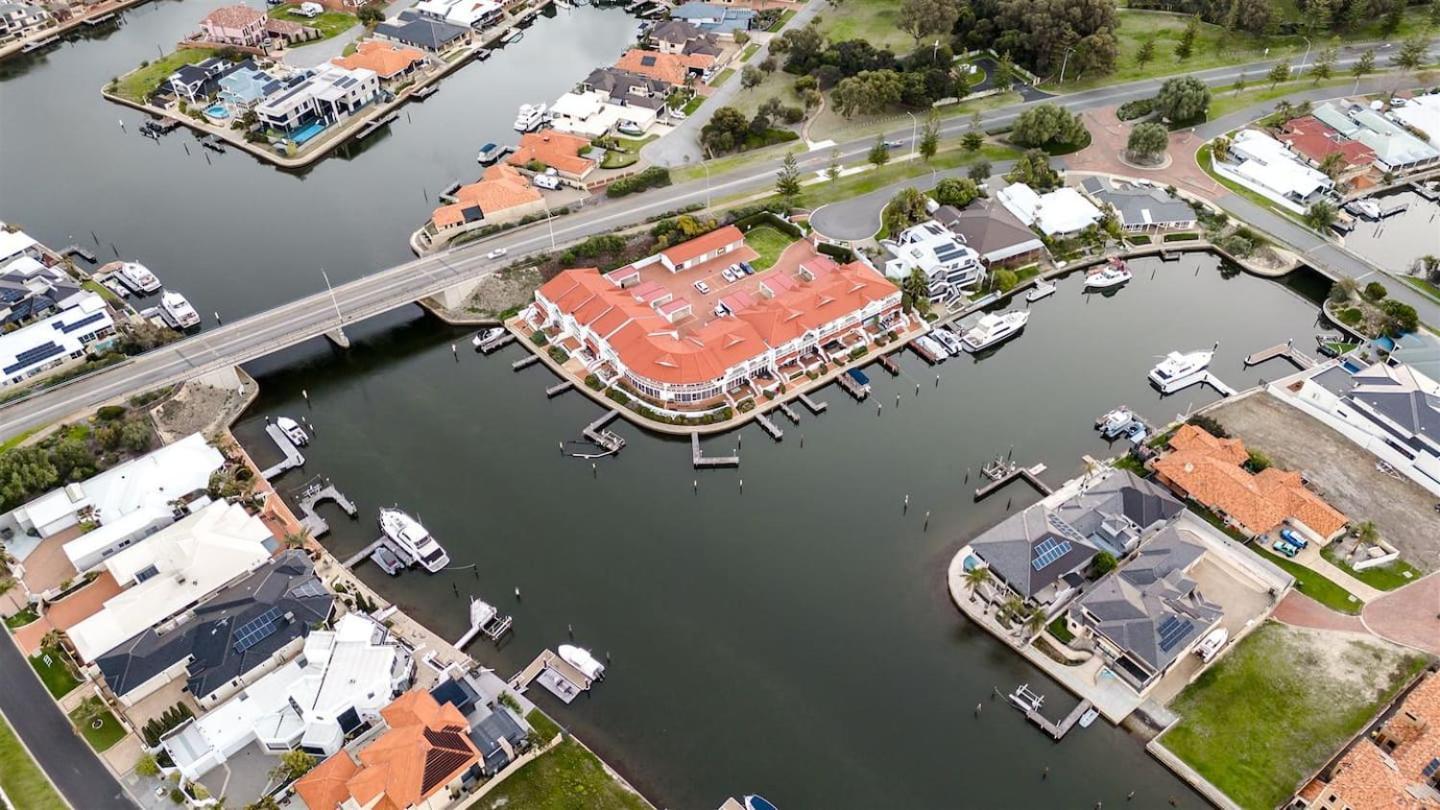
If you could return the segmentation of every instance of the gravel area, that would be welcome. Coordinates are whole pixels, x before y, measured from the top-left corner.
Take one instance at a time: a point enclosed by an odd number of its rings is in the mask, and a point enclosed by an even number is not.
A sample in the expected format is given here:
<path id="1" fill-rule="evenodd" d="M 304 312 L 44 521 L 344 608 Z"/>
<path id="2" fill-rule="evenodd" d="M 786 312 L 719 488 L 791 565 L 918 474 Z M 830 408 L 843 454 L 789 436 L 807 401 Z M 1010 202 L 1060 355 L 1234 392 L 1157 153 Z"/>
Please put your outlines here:
<path id="1" fill-rule="evenodd" d="M 466 303 L 466 310 L 468 314 L 496 317 L 507 310 L 524 306 L 532 300 L 534 292 L 542 282 L 541 274 L 537 268 L 528 267 L 521 269 L 506 269 L 482 279 Z"/>
<path id="2" fill-rule="evenodd" d="M 219 388 L 195 381 L 186 382 L 176 393 L 154 408 L 152 415 L 162 438 L 167 444 L 197 431 L 210 437 L 229 424 L 230 420 L 246 405 L 254 392 L 257 384 L 245 377 L 241 391 Z"/>
<path id="3" fill-rule="evenodd" d="M 1247 446 L 1264 452 L 1279 466 L 1300 471 L 1309 481 L 1311 488 L 1348 516 L 1352 525 L 1370 519 L 1385 539 L 1397 547 L 1403 559 L 1424 571 L 1440 570 L 1440 524 L 1434 509 L 1435 498 L 1409 479 L 1397 480 L 1376 469 L 1376 458 L 1324 424 L 1269 394 L 1257 394 L 1223 404 L 1210 412 L 1230 434 L 1244 440 Z"/>

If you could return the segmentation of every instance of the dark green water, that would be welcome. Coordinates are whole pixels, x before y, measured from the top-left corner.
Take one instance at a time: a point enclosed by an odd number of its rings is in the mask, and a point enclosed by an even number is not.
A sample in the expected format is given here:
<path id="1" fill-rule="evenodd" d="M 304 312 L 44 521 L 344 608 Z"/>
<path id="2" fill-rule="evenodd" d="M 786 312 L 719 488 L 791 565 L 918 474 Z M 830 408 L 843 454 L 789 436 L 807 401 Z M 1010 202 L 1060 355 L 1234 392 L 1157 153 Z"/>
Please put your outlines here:
<path id="1" fill-rule="evenodd" d="M 759 791 L 783 808 L 1132 807 L 1205 806 L 1126 733 L 1099 722 L 1056 745 L 990 694 L 1027 682 L 1049 696 L 1050 711 L 1067 712 L 1074 699 L 957 613 L 944 588 L 944 566 L 965 539 L 1036 497 L 1020 487 L 974 505 L 975 469 L 1012 445 L 1022 463 L 1046 462 L 1052 484 L 1079 473 L 1082 455 L 1110 452 L 1090 427 L 1095 416 L 1124 401 L 1159 422 L 1215 396 L 1199 388 L 1162 400 L 1143 379 L 1159 354 L 1222 342 L 1212 370 L 1238 389 L 1287 371 L 1278 365 L 1242 371 L 1243 355 L 1292 337 L 1307 344 L 1315 330 L 1315 306 L 1283 285 L 1247 276 L 1223 277 L 1210 257 L 1190 256 L 1177 263 L 1137 262 L 1137 279 L 1113 297 L 1083 296 L 1074 277 L 1036 308 L 1026 333 L 983 361 L 953 360 L 935 371 L 907 353 L 898 380 L 873 367 L 874 396 L 860 405 L 832 386 L 820 393 L 831 409 L 792 426 L 778 445 L 754 427 L 705 442 L 711 453 L 741 447 L 741 469 L 697 473 L 690 468 L 688 442 L 653 438 L 621 423 L 628 447 L 592 474 L 590 463 L 561 457 L 556 442 L 571 439 L 602 410 L 577 393 L 544 399 L 553 378 L 539 368 L 513 373 L 518 346 L 485 359 L 468 351 L 468 336 L 401 312 L 357 332 L 358 345 L 341 355 L 318 342 L 255 365 L 263 396 L 236 430 L 263 466 L 277 454 L 263 434 L 264 415 L 307 415 L 319 428 L 306 469 L 279 481 L 283 490 L 314 474 L 328 475 L 362 507 L 361 520 L 340 524 L 325 544 L 342 556 L 374 538 L 374 511 L 392 503 L 419 514 L 459 564 L 477 563 L 477 571 L 388 578 L 366 564 L 359 574 L 448 638 L 465 629 L 465 594 L 483 595 L 515 615 L 515 634 L 502 649 L 476 644 L 469 652 L 507 676 L 574 628 L 576 641 L 614 659 L 606 682 L 570 707 L 538 698 L 662 807 L 710 809 L 729 795 Z"/>

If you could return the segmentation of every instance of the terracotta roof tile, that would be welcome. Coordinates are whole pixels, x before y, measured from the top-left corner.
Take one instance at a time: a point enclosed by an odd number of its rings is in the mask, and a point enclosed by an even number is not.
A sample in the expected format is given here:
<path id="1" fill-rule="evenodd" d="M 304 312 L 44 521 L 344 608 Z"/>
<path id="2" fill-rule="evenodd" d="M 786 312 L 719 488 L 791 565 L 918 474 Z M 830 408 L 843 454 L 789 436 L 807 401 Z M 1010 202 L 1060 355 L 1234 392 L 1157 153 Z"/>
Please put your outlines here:
<path id="1" fill-rule="evenodd" d="M 420 50 L 377 40 L 369 40 L 359 43 L 354 54 L 331 59 L 332 64 L 348 69 L 364 68 L 374 71 L 381 79 L 388 79 L 406 70 L 416 63 L 425 61 L 426 57 Z"/>
<path id="2" fill-rule="evenodd" d="M 211 12 L 203 19 L 203 23 L 229 28 L 243 28 L 258 21 L 264 20 L 266 16 L 263 12 L 245 5 L 232 5 L 219 8 Z"/>
<path id="3" fill-rule="evenodd" d="M 745 235 L 734 225 L 728 225 L 669 248 L 660 252 L 672 263 L 678 265 L 711 252 L 720 247 L 734 244 L 743 241 Z"/>
<path id="4" fill-rule="evenodd" d="M 1335 807 L 1347 806 L 1353 810 L 1435 810 L 1440 807 L 1440 796 L 1430 785 L 1435 775 L 1423 773 L 1440 754 L 1440 677 L 1432 673 L 1404 699 L 1399 708 L 1383 725 L 1380 736 L 1396 746 L 1388 755 L 1369 738 L 1360 738 L 1331 770 L 1329 780 L 1315 779 L 1301 791 L 1302 795 L 1314 795 L 1318 801 L 1311 806 L 1333 806 L 1322 803 L 1333 794 L 1338 798 Z"/>
<path id="5" fill-rule="evenodd" d="M 506 159 L 511 166 L 524 166 L 533 160 L 555 168 L 559 171 L 581 178 L 596 166 L 594 160 L 578 155 L 580 150 L 590 145 L 590 141 L 582 137 L 553 130 L 522 134 L 518 148 Z"/>
<path id="6" fill-rule="evenodd" d="M 444 228 L 464 222 L 466 209 L 477 208 L 486 216 L 490 217 L 507 210 L 541 201 L 541 192 L 533 187 L 525 176 L 509 166 L 497 165 L 487 168 L 479 182 L 461 187 L 455 194 L 456 203 L 436 208 L 432 214 L 432 221 L 439 227 Z"/>

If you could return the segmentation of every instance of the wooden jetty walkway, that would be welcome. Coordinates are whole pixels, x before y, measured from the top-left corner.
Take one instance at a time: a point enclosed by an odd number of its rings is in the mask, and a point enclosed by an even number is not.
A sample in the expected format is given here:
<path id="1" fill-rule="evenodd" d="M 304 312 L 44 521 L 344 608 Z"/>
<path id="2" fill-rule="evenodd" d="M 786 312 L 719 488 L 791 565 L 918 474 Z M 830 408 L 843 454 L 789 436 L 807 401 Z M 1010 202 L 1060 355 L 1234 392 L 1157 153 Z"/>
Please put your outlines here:
<path id="1" fill-rule="evenodd" d="M 589 690 L 593 683 L 591 679 L 547 648 L 541 652 L 532 662 L 509 680 L 508 684 L 511 689 L 522 694 L 526 692 L 531 684 L 538 679 L 545 688 L 568 705 L 581 692 Z"/>
<path id="2" fill-rule="evenodd" d="M 740 463 L 739 455 L 723 456 L 705 456 L 702 451 L 698 432 L 691 432 L 692 454 L 692 463 L 694 468 L 738 467 Z"/>
<path id="3" fill-rule="evenodd" d="M 795 424 L 799 424 L 799 419 L 798 415 L 788 403 L 783 402 L 776 408 Z"/>
<path id="4" fill-rule="evenodd" d="M 1087 698 L 1079 704 L 1063 719 L 1058 724 L 1046 718 L 1039 710 L 1033 708 L 1025 711 L 1026 718 L 1052 736 L 1054 740 L 1059 741 L 1076 725 L 1081 717 L 1094 706 Z"/>
<path id="5" fill-rule="evenodd" d="M 1266 362 L 1272 359 L 1283 358 L 1291 362 L 1301 369 L 1308 369 L 1314 366 L 1316 361 L 1312 358 L 1295 349 L 1293 337 L 1285 343 L 1263 349 L 1247 356 L 1244 361 L 1244 366 L 1248 367 Z"/>
<path id="6" fill-rule="evenodd" d="M 581 434 L 588 440 L 610 453 L 617 453 L 626 445 L 623 437 L 605 428 L 609 423 L 620 416 L 619 411 L 611 410 L 585 427 Z"/>
<path id="7" fill-rule="evenodd" d="M 1193 374 L 1187 377 L 1181 378 L 1168 388 L 1163 390 L 1166 395 L 1170 395 L 1192 386 L 1202 384 L 1207 384 L 1224 397 L 1236 395 L 1237 391 L 1208 370 Z"/>
<path id="8" fill-rule="evenodd" d="M 540 356 L 537 354 L 525 354 L 527 355 L 512 363 L 512 370 L 519 371 L 524 369 L 540 361 Z"/>
<path id="9" fill-rule="evenodd" d="M 907 345 L 910 349 L 930 365 L 938 365 L 943 359 L 938 357 L 933 353 L 915 340 L 911 340 Z"/>
<path id="10" fill-rule="evenodd" d="M 342 566 L 347 569 L 352 569 L 361 562 L 375 554 L 380 548 L 385 548 L 395 555 L 406 568 L 413 565 L 415 561 L 414 557 L 385 536 L 382 536 L 342 561 Z"/>
<path id="11" fill-rule="evenodd" d="M 818 402 L 805 393 L 801 393 L 798 398 L 812 413 L 818 415 L 824 412 L 828 406 L 828 402 Z"/>
<path id="12" fill-rule="evenodd" d="M 545 391 L 546 398 L 552 398 L 571 390 L 574 386 L 573 381 L 567 379 L 549 387 Z"/>
<path id="13" fill-rule="evenodd" d="M 367 124 L 351 137 L 355 140 L 363 140 L 378 130 L 388 125 L 398 119 L 398 111 L 392 111 L 390 113 Z M 433 87 L 438 85 L 429 85 Z"/>
<path id="14" fill-rule="evenodd" d="M 980 501 L 1018 478 L 1033 487 L 1043 495 L 1049 495 L 1054 491 L 1038 477 L 1047 469 L 1043 463 L 1027 468 L 1008 462 L 1008 469 L 1003 471 L 989 483 L 975 490 L 974 501 Z"/>
<path id="15" fill-rule="evenodd" d="M 478 347 L 482 354 L 488 354 L 511 343 L 515 340 L 515 336 L 511 333 L 507 331 L 489 340 L 483 341 Z"/>
<path id="16" fill-rule="evenodd" d="M 773 438 L 777 441 L 783 440 L 783 432 L 780 427 L 770 420 L 766 414 L 760 413 L 756 415 L 756 422 Z"/>
<path id="17" fill-rule="evenodd" d="M 900 368 L 897 362 L 893 355 L 897 352 L 891 352 L 879 355 L 878 359 L 878 363 L 881 367 L 892 375 L 898 377 L 900 374 Z"/>
<path id="18" fill-rule="evenodd" d="M 328 522 L 315 510 L 322 501 L 332 501 L 349 517 L 353 519 L 358 516 L 358 510 L 355 504 L 335 487 L 329 479 L 321 479 L 317 477 L 307 484 L 301 491 L 297 501 L 298 508 L 302 515 L 301 525 L 312 538 L 318 538 L 328 533 L 330 528 Z"/>
<path id="19" fill-rule="evenodd" d="M 62 256 L 77 256 L 92 264 L 97 263 L 98 259 L 92 251 L 77 244 L 72 244 L 62 249 L 59 253 Z"/>
<path id="20" fill-rule="evenodd" d="M 303 455 L 281 428 L 275 422 L 268 422 L 265 427 L 266 432 L 284 454 L 286 458 L 260 472 L 263 479 L 270 480 L 293 468 L 303 466 L 305 459 Z"/>

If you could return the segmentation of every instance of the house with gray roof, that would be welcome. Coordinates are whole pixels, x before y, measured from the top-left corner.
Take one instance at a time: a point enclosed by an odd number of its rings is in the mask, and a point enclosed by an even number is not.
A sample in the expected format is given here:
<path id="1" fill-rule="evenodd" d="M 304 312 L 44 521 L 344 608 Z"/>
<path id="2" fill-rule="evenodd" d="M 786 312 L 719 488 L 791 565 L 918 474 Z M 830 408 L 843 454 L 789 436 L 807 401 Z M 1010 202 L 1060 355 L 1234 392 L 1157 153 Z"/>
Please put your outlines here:
<path id="1" fill-rule="evenodd" d="M 186 690 L 206 708 L 226 699 L 297 652 L 312 627 L 329 619 L 335 598 L 316 575 L 310 559 L 303 551 L 290 549 L 178 615 L 131 638 L 102 655 L 95 662 L 111 691 L 120 697 L 161 677 L 186 677 Z"/>
<path id="2" fill-rule="evenodd" d="M 673 19 L 661 21 L 651 28 L 646 35 L 646 41 L 662 53 L 689 55 L 697 54 L 702 55 L 718 56 L 722 50 L 717 41 L 717 36 L 685 20 Z"/>
<path id="3" fill-rule="evenodd" d="M 1010 517 L 973 539 L 967 550 L 990 568 L 992 575 L 1017 596 L 1053 612 L 1076 594 L 1086 581 L 1085 570 L 1102 551 L 1118 557 L 1138 546 L 1143 539 L 1169 523 L 1184 507 L 1167 490 L 1123 470 L 1113 470 L 1063 490 Z"/>
<path id="4" fill-rule="evenodd" d="M 1414 171 L 1440 163 L 1440 150 L 1373 110 L 1356 105 L 1342 106 L 1329 101 L 1316 107 L 1312 114 L 1317 119 L 1346 137 L 1361 142 L 1373 150 L 1376 156 L 1375 165 L 1385 171 Z"/>
<path id="5" fill-rule="evenodd" d="M 473 33 L 473 29 L 437 20 L 423 15 L 410 9 L 406 9 L 393 18 L 377 25 L 373 34 L 378 38 L 396 42 L 433 53 L 437 53 L 455 45 L 468 41 Z"/>
<path id="6" fill-rule="evenodd" d="M 1072 604 L 1067 613 L 1067 625 L 1079 635 L 1091 637 L 1110 669 L 1139 694 L 1143 694 L 1223 619 L 1223 609 L 1205 599 L 1189 573 L 1206 552 L 1203 547 L 1182 537 L 1173 527 L 1165 527 L 1132 558 L 1095 584 L 1091 589 Z"/>
<path id="7" fill-rule="evenodd" d="M 722 36 L 733 37 L 735 32 L 748 30 L 754 23 L 757 13 L 751 9 L 701 2 L 687 2 L 671 10 L 670 15 L 671 19 L 684 20 L 706 31 Z"/>
<path id="8" fill-rule="evenodd" d="M 581 92 L 599 91 L 607 94 L 610 103 L 622 106 L 631 106 L 657 110 L 663 106 L 673 87 L 669 82 L 616 67 L 605 67 L 594 70 L 578 87 Z"/>
<path id="9" fill-rule="evenodd" d="M 1159 188 L 1126 183 L 1114 184 L 1106 178 L 1091 176 L 1081 183 L 1082 190 L 1100 206 L 1109 205 L 1115 210 L 1124 230 L 1132 233 L 1190 229 L 1196 226 L 1197 217 L 1191 205 Z"/>
<path id="10" fill-rule="evenodd" d="M 981 260 L 987 267 L 1004 266 L 1017 266 L 1042 259 L 1048 254 L 1043 241 L 1004 206 L 988 198 L 982 198 L 961 209 L 947 205 L 940 206 L 933 214 L 933 219 L 943 225 L 980 256 Z"/>

